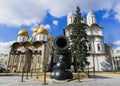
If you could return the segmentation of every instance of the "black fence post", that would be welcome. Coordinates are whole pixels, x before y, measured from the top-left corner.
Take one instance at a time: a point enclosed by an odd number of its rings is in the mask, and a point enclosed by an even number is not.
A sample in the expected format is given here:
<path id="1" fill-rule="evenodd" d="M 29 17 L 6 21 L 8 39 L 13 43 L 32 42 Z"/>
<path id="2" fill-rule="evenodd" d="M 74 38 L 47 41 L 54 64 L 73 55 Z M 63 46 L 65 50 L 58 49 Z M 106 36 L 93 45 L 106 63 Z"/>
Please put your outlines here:
<path id="1" fill-rule="evenodd" d="M 31 70 L 31 77 L 32 79 L 33 68 Z"/>
<path id="2" fill-rule="evenodd" d="M 24 68 L 23 66 L 22 75 L 21 82 L 23 82 L 24 74 Z"/>

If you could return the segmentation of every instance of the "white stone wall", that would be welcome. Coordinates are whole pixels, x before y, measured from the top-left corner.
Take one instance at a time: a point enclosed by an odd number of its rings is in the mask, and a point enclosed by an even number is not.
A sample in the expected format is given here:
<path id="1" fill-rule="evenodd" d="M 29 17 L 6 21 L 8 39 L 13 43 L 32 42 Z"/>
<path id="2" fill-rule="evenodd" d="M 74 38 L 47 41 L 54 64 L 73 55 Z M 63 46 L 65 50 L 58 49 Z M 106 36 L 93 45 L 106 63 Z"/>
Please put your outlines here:
<path id="1" fill-rule="evenodd" d="M 110 63 L 107 62 L 105 55 L 96 55 L 98 54 L 94 55 L 95 56 L 92 55 L 88 57 L 88 61 L 90 62 L 89 68 L 91 68 L 90 71 L 93 71 L 92 67 L 93 68 L 95 66 L 95 71 L 111 71 L 112 67 Z M 95 64 L 96 65 L 94 65 L 94 64 Z"/>
<path id="2" fill-rule="evenodd" d="M 36 39 L 36 41 L 47 41 L 47 35 L 43 34 L 37 34 Z"/>
<path id="3" fill-rule="evenodd" d="M 24 42 L 28 41 L 28 37 L 26 36 L 18 36 L 18 37 L 17 41 L 20 42 Z"/>
<path id="4" fill-rule="evenodd" d="M 91 35 L 91 31 L 90 28 L 87 28 L 86 31 L 87 35 Z"/>
<path id="5" fill-rule="evenodd" d="M 32 40 L 33 42 L 36 41 L 36 34 L 37 36 L 36 32 L 33 32 L 32 35 Z"/>
<path id="6" fill-rule="evenodd" d="M 92 30 L 91 34 L 93 35 L 97 35 L 102 36 L 102 29 L 96 26 L 97 27 L 91 27 L 91 32 Z"/>

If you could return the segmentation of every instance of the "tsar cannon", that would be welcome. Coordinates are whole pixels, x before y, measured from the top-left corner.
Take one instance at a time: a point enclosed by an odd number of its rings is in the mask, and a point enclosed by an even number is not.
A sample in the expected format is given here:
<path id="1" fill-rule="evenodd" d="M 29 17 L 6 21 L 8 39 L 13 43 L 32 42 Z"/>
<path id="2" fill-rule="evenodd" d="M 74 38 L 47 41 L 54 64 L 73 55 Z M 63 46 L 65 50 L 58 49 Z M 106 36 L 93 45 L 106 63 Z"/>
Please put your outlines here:
<path id="1" fill-rule="evenodd" d="M 57 36 L 55 40 L 54 41 L 55 51 L 56 49 L 57 55 L 59 59 L 60 61 L 60 59 L 65 62 L 67 69 L 70 69 L 71 63 L 71 52 L 69 48 L 69 43 L 70 45 L 69 39 L 65 36 Z"/>
<path id="2" fill-rule="evenodd" d="M 54 67 L 54 68 L 51 74 L 51 78 L 53 79 L 60 80 L 71 79 L 73 76 L 71 72 L 72 71 L 69 71 L 71 64 L 71 53 L 69 49 L 69 43 L 70 45 L 69 39 L 65 36 L 60 36 L 56 37 L 56 39 L 54 41 L 54 46 L 57 53 L 58 59 L 58 60 L 55 66 Z"/>

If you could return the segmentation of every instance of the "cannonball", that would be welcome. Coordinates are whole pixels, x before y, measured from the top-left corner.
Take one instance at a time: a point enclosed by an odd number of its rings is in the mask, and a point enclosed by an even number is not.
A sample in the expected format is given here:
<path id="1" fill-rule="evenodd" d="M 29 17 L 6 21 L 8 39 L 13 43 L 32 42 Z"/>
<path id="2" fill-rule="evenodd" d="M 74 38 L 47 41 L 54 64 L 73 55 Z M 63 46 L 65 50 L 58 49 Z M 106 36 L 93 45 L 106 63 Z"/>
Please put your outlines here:
<path id="1" fill-rule="evenodd" d="M 65 70 L 66 69 L 66 65 L 63 61 L 59 61 L 56 65 L 56 68 L 59 69 Z"/>
<path id="2" fill-rule="evenodd" d="M 54 80 L 55 76 L 56 71 L 52 71 L 51 75 L 50 76 L 52 80 L 53 78 Z"/>
<path id="3" fill-rule="evenodd" d="M 66 78 L 66 73 L 64 71 L 60 70 L 56 71 L 55 75 L 55 79 L 58 80 L 65 80 Z"/>

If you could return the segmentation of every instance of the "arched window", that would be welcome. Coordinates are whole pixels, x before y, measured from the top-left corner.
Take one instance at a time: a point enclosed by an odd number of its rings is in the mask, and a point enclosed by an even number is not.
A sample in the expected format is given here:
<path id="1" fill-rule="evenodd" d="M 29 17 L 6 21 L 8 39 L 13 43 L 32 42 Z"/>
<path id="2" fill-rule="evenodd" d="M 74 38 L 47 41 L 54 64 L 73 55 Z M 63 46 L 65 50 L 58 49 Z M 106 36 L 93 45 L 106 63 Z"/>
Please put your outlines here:
<path id="1" fill-rule="evenodd" d="M 22 55 L 21 62 L 22 64 L 24 61 L 24 55 Z"/>
<path id="2" fill-rule="evenodd" d="M 43 35 L 43 41 L 45 41 L 45 35 Z"/>
<path id="3" fill-rule="evenodd" d="M 25 37 L 24 36 L 22 41 L 24 42 L 25 41 Z"/>
<path id="4" fill-rule="evenodd" d="M 88 50 L 91 51 L 91 44 L 88 44 Z"/>
<path id="5" fill-rule="evenodd" d="M 40 63 L 41 58 L 42 57 L 38 56 L 38 63 Z"/>
<path id="6" fill-rule="evenodd" d="M 71 15 L 70 18 L 71 24 L 73 22 L 72 17 Z"/>
<path id="7" fill-rule="evenodd" d="M 100 48 L 100 44 L 97 44 L 98 51 L 102 50 Z"/>

